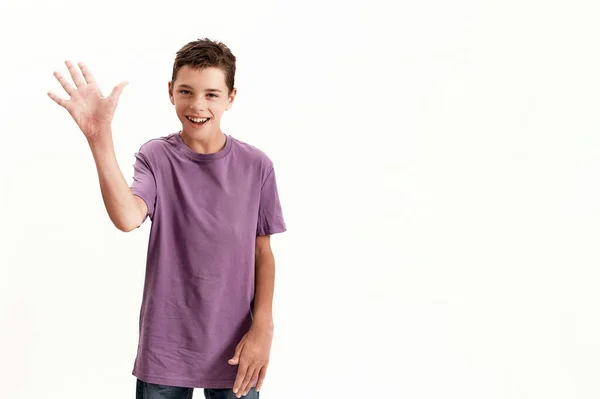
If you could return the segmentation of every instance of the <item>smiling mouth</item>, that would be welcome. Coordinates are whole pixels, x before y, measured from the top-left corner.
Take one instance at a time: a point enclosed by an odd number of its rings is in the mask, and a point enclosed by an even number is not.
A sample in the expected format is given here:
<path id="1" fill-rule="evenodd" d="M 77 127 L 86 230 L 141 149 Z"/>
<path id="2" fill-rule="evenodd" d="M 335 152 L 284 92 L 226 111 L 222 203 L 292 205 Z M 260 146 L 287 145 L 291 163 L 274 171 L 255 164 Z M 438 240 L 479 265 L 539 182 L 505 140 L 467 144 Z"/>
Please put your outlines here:
<path id="1" fill-rule="evenodd" d="M 191 123 L 196 126 L 200 126 L 204 124 L 210 120 L 212 118 L 193 118 L 193 119 L 188 116 L 185 117 L 191 122 L 189 123 Z"/>

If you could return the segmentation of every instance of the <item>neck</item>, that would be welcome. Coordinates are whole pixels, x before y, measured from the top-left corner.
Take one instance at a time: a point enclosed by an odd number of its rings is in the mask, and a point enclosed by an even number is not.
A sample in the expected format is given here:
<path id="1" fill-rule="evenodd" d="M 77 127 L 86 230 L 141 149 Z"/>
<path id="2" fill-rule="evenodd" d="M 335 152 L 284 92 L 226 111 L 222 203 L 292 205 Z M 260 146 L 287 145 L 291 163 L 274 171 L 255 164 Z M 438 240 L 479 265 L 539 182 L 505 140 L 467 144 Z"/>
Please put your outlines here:
<path id="1" fill-rule="evenodd" d="M 201 154 L 209 154 L 219 152 L 225 147 L 227 136 L 220 130 L 216 132 L 203 135 L 192 136 L 187 134 L 183 129 L 179 134 L 186 145 L 195 152 Z"/>

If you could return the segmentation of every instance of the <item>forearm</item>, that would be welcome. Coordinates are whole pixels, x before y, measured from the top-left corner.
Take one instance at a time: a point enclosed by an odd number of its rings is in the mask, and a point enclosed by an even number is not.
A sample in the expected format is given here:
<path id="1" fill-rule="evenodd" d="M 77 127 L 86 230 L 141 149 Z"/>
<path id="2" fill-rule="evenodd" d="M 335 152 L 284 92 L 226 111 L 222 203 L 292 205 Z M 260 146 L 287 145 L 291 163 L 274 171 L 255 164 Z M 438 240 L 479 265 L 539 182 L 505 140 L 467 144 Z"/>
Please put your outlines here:
<path id="1" fill-rule="evenodd" d="M 270 250 L 263 253 L 257 254 L 255 262 L 255 286 L 254 309 L 254 318 L 253 325 L 258 325 L 262 327 L 273 328 L 272 306 L 274 291 L 275 265 L 274 255 Z"/>
<path id="2" fill-rule="evenodd" d="M 138 226 L 143 221 L 139 206 L 124 177 L 119 167 L 115 153 L 112 138 L 112 133 L 109 125 L 107 134 L 98 135 L 104 138 L 100 140 L 88 141 L 96 164 L 100 186 L 104 203 L 110 218 L 116 227 L 123 231 L 129 231 Z"/>

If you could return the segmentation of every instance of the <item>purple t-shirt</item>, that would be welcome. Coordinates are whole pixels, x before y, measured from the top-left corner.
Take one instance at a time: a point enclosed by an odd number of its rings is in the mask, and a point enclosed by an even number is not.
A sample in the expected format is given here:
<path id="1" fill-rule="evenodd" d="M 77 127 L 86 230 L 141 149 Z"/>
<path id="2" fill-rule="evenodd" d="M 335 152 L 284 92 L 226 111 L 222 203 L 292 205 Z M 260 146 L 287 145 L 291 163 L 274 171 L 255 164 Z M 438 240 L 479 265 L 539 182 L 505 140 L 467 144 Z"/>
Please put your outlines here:
<path id="1" fill-rule="evenodd" d="M 235 347 L 252 325 L 255 278 L 255 250 L 256 236 L 278 233 L 286 231 L 278 194 L 273 164 L 267 155 L 257 148 L 227 135 L 225 147 L 216 153 L 198 154 L 184 143 L 179 132 L 147 141 L 135 154 L 134 175 L 131 191 L 146 202 L 151 223 L 145 279 L 139 322 L 139 344 L 132 374 L 143 381 L 158 384 L 202 388 L 233 388 L 239 365 L 229 365 L 228 360 L 235 354 Z"/>

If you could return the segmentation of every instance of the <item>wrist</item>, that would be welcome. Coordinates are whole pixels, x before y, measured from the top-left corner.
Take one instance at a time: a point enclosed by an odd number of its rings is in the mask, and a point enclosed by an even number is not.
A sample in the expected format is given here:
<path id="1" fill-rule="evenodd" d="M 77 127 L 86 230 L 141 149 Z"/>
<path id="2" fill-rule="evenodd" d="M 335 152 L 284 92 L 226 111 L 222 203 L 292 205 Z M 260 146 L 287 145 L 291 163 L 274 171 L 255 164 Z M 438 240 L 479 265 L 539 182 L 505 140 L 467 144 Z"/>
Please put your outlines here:
<path id="1" fill-rule="evenodd" d="M 112 139 L 112 128 L 111 124 L 103 124 L 91 128 L 86 132 L 84 134 L 87 140 L 91 144 L 101 143 L 108 141 Z"/>
<path id="2" fill-rule="evenodd" d="M 112 149 L 113 147 L 112 135 L 109 129 L 95 135 L 93 137 L 87 138 L 87 142 L 92 150 L 99 150 Z"/>
<path id="3" fill-rule="evenodd" d="M 252 326 L 255 327 L 272 330 L 274 329 L 274 323 L 272 317 L 267 315 L 258 315 L 260 316 L 255 316 L 253 319 Z"/>

